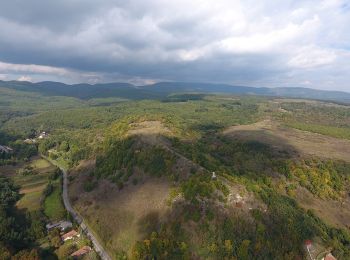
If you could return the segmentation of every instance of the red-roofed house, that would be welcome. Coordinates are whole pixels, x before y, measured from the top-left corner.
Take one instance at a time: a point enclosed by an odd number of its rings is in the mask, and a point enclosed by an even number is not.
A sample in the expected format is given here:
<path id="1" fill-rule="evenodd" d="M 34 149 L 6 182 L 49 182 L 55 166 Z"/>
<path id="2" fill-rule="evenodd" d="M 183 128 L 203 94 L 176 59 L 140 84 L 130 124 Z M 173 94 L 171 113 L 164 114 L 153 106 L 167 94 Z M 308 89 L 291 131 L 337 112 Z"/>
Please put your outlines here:
<path id="1" fill-rule="evenodd" d="M 79 257 L 84 255 L 88 253 L 92 250 L 91 247 L 87 246 L 85 246 L 83 247 L 70 255 L 73 257 Z"/>
<path id="2" fill-rule="evenodd" d="M 321 259 L 323 260 L 338 260 L 330 253 L 329 253 L 323 258 Z"/>
<path id="3" fill-rule="evenodd" d="M 61 236 L 62 241 L 66 241 L 74 238 L 75 237 L 80 237 L 80 234 L 74 230 L 72 230 L 67 233 Z"/>

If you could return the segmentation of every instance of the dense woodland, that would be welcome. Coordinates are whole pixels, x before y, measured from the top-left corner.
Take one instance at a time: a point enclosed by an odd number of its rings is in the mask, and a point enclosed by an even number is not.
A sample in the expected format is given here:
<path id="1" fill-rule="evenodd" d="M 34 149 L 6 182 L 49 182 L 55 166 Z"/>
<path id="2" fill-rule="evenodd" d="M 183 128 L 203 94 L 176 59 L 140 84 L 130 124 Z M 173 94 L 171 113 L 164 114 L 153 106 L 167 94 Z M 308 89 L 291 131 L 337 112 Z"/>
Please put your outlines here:
<path id="1" fill-rule="evenodd" d="M 14 154 L 0 154 L 0 165 L 13 164 L 28 160 L 38 152 L 69 167 L 74 167 L 83 159 L 96 158 L 96 167 L 83 184 L 85 192 L 93 192 L 101 179 L 107 179 L 121 189 L 126 185 L 139 185 L 135 169 L 155 178 L 168 178 L 176 187 L 176 195 L 181 194 L 186 201 L 171 212 L 174 216 L 156 228 L 147 230 L 147 237 L 133 245 L 131 259 L 188 259 L 196 257 L 218 259 L 297 259 L 306 255 L 302 245 L 306 239 L 320 238 L 326 247 L 332 248 L 332 253 L 340 259 L 348 259 L 350 255 L 350 230 L 336 228 L 326 223 L 313 212 L 302 209 L 295 200 L 296 187 L 303 187 L 319 198 L 339 201 L 349 194 L 350 166 L 347 162 L 295 154 L 287 151 L 278 151 L 269 145 L 260 142 L 234 140 L 221 135 L 221 131 L 228 126 L 253 123 L 268 117 L 290 127 L 350 140 L 350 110 L 347 106 L 304 101 L 292 102 L 287 100 L 278 106 L 268 98 L 248 96 L 244 97 L 195 94 L 171 95 L 154 100 L 150 99 L 127 100 L 121 97 L 80 99 L 60 96 L 53 99 L 38 92 L 25 93 L 14 89 L 1 90 L 9 96 L 8 100 L 0 99 L 0 144 L 9 146 L 14 149 Z M 24 217 L 25 221 L 19 222 L 14 203 L 19 199 L 18 188 L 7 178 L 1 176 L 0 249 L 5 259 L 11 255 L 27 255 L 37 260 L 39 253 L 35 248 L 35 241 L 45 234 L 39 220 L 42 216 L 40 212 Z M 127 136 L 131 124 L 148 120 L 158 120 L 173 133 L 164 137 L 175 152 L 189 159 L 195 165 L 188 176 L 180 176 L 174 167 L 179 156 L 160 145 L 145 144 L 139 138 Z M 242 185 L 266 206 L 266 211 L 257 208 L 251 211 L 248 217 L 225 210 L 230 185 Z M 191 243 L 186 227 L 188 223 L 195 223 L 194 233 L 199 237 L 197 246 Z M 26 138 L 36 138 L 41 131 L 49 132 L 49 136 L 32 144 L 23 143 Z M 215 180 L 210 179 L 212 170 L 220 177 Z M 119 258 L 125 258 L 126 252 L 117 252 Z"/>

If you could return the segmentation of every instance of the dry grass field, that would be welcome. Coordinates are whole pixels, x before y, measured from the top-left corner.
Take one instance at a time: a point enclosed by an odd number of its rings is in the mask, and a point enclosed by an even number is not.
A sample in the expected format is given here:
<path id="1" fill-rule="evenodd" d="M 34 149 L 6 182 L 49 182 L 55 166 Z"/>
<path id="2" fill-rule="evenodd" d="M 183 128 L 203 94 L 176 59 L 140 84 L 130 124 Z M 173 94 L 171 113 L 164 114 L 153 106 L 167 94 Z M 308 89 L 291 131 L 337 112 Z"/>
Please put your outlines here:
<path id="1" fill-rule="evenodd" d="M 284 127 L 273 121 L 269 120 L 265 120 L 253 124 L 234 126 L 228 128 L 222 133 L 233 138 L 247 140 L 254 140 L 269 144 L 277 148 L 291 150 L 298 154 L 314 155 L 323 158 L 328 158 L 350 161 L 350 141 L 346 140 L 300 130 Z"/>
<path id="2" fill-rule="evenodd" d="M 164 136 L 171 136 L 172 134 L 171 130 L 165 126 L 164 126 L 162 122 L 158 121 L 142 121 L 144 122 L 134 123 L 130 125 L 130 129 L 127 134 L 129 135 L 127 136 L 137 136 L 144 142 L 152 145 L 156 145 L 164 141 L 163 135 Z"/>
<path id="3" fill-rule="evenodd" d="M 329 200 L 323 199 L 318 198 L 311 194 L 309 191 L 302 187 L 298 187 L 297 189 L 295 198 L 302 207 L 306 209 L 311 209 L 321 218 L 327 223 L 331 225 L 339 228 L 343 228 L 350 229 L 350 199 L 348 195 L 344 200 L 340 201 Z"/>
<path id="4" fill-rule="evenodd" d="M 80 168 L 79 172 L 71 172 L 71 176 L 74 176 L 74 181 L 71 182 L 69 188 L 69 194 L 74 206 L 93 229 L 103 243 L 110 252 L 120 251 L 122 250 L 128 252 L 137 240 L 142 240 L 148 231 L 153 229 L 154 226 L 159 224 L 169 208 L 167 201 L 170 189 L 170 184 L 166 179 L 160 178 L 153 178 L 147 177 L 141 173 L 138 174 L 139 183 L 137 185 L 129 184 L 121 190 L 115 185 L 105 180 L 100 180 L 98 186 L 91 192 L 84 192 L 83 187 L 84 180 L 87 175 L 88 169 Z M 84 166 L 88 166 L 87 162 Z"/>

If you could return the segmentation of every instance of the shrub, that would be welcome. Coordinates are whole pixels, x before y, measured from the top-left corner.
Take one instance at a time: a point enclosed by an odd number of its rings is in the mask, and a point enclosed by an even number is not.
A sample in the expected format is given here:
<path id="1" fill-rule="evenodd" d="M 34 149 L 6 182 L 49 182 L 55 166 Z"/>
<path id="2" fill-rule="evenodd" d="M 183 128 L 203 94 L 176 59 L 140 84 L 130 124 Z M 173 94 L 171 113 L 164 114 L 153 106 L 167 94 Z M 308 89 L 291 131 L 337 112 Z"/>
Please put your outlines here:
<path id="1" fill-rule="evenodd" d="M 98 184 L 98 182 L 93 180 L 86 180 L 84 183 L 83 188 L 85 192 L 90 192 L 96 188 Z"/>

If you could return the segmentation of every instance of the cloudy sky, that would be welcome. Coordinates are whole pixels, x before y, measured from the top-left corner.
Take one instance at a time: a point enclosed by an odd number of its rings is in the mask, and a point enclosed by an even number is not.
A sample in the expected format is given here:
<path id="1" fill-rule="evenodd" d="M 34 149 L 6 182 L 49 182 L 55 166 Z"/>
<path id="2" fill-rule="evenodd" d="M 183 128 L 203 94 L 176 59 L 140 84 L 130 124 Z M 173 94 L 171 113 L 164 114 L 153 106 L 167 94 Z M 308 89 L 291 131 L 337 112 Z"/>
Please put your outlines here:
<path id="1" fill-rule="evenodd" d="M 13 0 L 0 2 L 0 79 L 5 80 L 15 79 L 33 81 L 52 80 L 70 83 L 85 82 L 94 83 L 99 82 L 124 81 L 140 84 L 161 81 L 187 81 L 216 82 L 255 86 L 295 86 L 350 91 L 350 0 L 271 1 L 239 0 L 111 0 Z"/>

